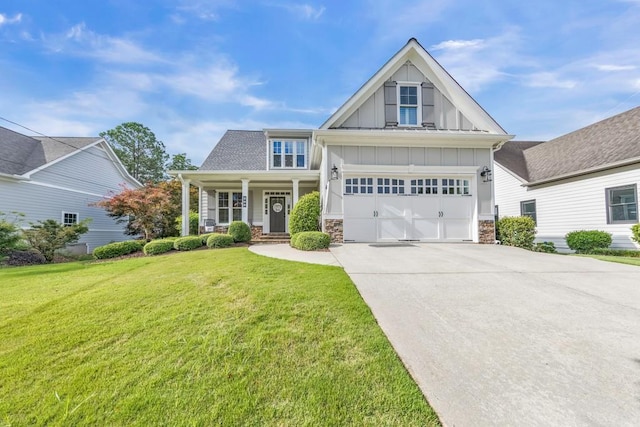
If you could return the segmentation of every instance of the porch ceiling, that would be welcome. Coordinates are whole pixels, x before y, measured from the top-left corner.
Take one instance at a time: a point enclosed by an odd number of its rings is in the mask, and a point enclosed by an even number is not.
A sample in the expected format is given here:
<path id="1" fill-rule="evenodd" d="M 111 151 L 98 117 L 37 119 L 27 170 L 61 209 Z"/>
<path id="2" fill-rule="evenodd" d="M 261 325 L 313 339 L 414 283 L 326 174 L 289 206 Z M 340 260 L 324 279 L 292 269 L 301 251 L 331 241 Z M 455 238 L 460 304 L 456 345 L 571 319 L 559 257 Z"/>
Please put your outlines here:
<path id="1" fill-rule="evenodd" d="M 298 179 L 300 183 L 318 183 L 320 179 L 320 170 L 302 170 L 298 171 L 292 170 L 272 170 L 270 171 L 169 171 L 168 174 L 184 179 L 190 179 L 192 184 L 201 186 L 216 183 L 240 182 L 244 179 L 248 179 L 250 183 L 289 183 L 294 179 Z"/>

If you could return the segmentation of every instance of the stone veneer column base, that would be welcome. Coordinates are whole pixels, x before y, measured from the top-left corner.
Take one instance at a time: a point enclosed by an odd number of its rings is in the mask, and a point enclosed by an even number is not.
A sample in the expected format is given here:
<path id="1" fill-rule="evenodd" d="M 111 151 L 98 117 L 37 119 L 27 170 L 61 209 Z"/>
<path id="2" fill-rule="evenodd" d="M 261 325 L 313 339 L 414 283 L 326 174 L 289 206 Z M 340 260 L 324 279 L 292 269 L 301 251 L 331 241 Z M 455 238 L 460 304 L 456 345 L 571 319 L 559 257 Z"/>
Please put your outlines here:
<path id="1" fill-rule="evenodd" d="M 343 238 L 343 219 L 324 219 L 324 228 L 325 232 L 329 234 L 331 238 L 331 243 L 343 243 L 344 239 Z"/>
<path id="2" fill-rule="evenodd" d="M 263 227 L 261 226 L 251 226 L 251 239 L 254 240 L 258 240 L 263 234 Z"/>
<path id="3" fill-rule="evenodd" d="M 495 222 L 491 220 L 478 220 L 479 238 L 479 244 L 495 244 Z"/>
<path id="4" fill-rule="evenodd" d="M 217 233 L 219 233 L 226 234 L 228 230 L 228 226 L 215 226 L 214 228 L 214 232 Z"/>

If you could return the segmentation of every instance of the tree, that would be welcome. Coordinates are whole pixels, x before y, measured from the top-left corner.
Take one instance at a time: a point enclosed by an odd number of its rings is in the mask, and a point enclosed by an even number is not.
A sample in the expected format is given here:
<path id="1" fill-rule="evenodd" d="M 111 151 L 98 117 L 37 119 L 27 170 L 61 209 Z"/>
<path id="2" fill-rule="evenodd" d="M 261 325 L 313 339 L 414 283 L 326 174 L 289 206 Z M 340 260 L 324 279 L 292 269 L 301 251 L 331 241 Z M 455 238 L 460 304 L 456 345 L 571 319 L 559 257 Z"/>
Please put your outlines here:
<path id="1" fill-rule="evenodd" d="M 192 164 L 190 159 L 186 158 L 186 153 L 180 153 L 172 156 L 170 161 L 166 166 L 166 170 L 197 170 L 198 167 Z"/>
<path id="2" fill-rule="evenodd" d="M 140 123 L 132 122 L 126 122 L 100 134 L 111 146 L 127 170 L 133 177 L 142 182 L 157 182 L 161 181 L 165 178 L 164 167 L 169 157 L 165 150 L 165 145 L 157 139 L 154 133 L 148 128 Z"/>
<path id="3" fill-rule="evenodd" d="M 181 199 L 182 183 L 177 180 L 163 181 L 156 184 L 148 183 L 141 188 L 133 189 L 124 187 L 118 194 L 112 194 L 105 199 L 91 205 L 104 208 L 109 216 L 116 218 L 120 222 L 128 222 L 128 234 L 136 235 L 141 234 L 148 240 L 155 238 L 173 236 L 177 234 L 175 227 L 175 220 L 181 213 Z M 190 186 L 190 205 L 193 210 L 198 210 L 198 196 L 196 188 Z"/>
<path id="4" fill-rule="evenodd" d="M 88 225 L 91 219 L 86 219 L 70 226 L 66 226 L 52 219 L 48 219 L 35 223 L 31 223 L 32 228 L 24 231 L 25 238 L 31 247 L 39 251 L 49 263 L 52 261 L 56 250 L 63 248 L 68 244 L 77 242 L 82 234 L 88 232 Z"/>

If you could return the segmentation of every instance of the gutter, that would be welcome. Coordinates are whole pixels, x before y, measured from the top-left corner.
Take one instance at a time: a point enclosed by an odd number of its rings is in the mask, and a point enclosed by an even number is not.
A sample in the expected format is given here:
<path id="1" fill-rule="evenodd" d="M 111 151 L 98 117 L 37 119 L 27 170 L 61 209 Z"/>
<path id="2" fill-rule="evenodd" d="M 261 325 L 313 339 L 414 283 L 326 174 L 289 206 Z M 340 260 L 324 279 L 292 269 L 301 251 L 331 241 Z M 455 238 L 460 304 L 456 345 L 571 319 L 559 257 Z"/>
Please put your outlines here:
<path id="1" fill-rule="evenodd" d="M 635 157 L 633 158 L 594 167 L 578 171 L 555 176 L 550 178 L 543 179 L 523 184 L 523 186 L 528 187 L 532 187 L 541 185 L 570 178 L 581 176 L 614 168 L 626 166 L 631 165 L 636 163 L 640 163 L 640 157 Z"/>

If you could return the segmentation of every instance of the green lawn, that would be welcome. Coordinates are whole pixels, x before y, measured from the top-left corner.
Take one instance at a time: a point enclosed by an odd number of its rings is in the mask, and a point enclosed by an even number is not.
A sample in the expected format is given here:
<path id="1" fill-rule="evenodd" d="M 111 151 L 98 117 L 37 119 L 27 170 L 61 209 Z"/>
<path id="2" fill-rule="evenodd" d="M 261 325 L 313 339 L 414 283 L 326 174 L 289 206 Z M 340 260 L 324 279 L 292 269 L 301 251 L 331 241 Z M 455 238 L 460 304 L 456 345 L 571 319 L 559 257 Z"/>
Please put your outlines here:
<path id="1" fill-rule="evenodd" d="M 205 250 L 100 263 L 74 263 L 0 270 L 0 425 L 275 425 L 279 426 L 328 425 L 439 425 L 436 416 L 404 368 L 347 275 L 339 268 L 281 261 L 257 256 L 244 248 Z"/>
<path id="2" fill-rule="evenodd" d="M 579 255 L 581 256 L 585 256 L 605 261 L 614 262 L 632 265 L 640 266 L 640 258 L 636 257 L 609 256 L 599 255 Z"/>

